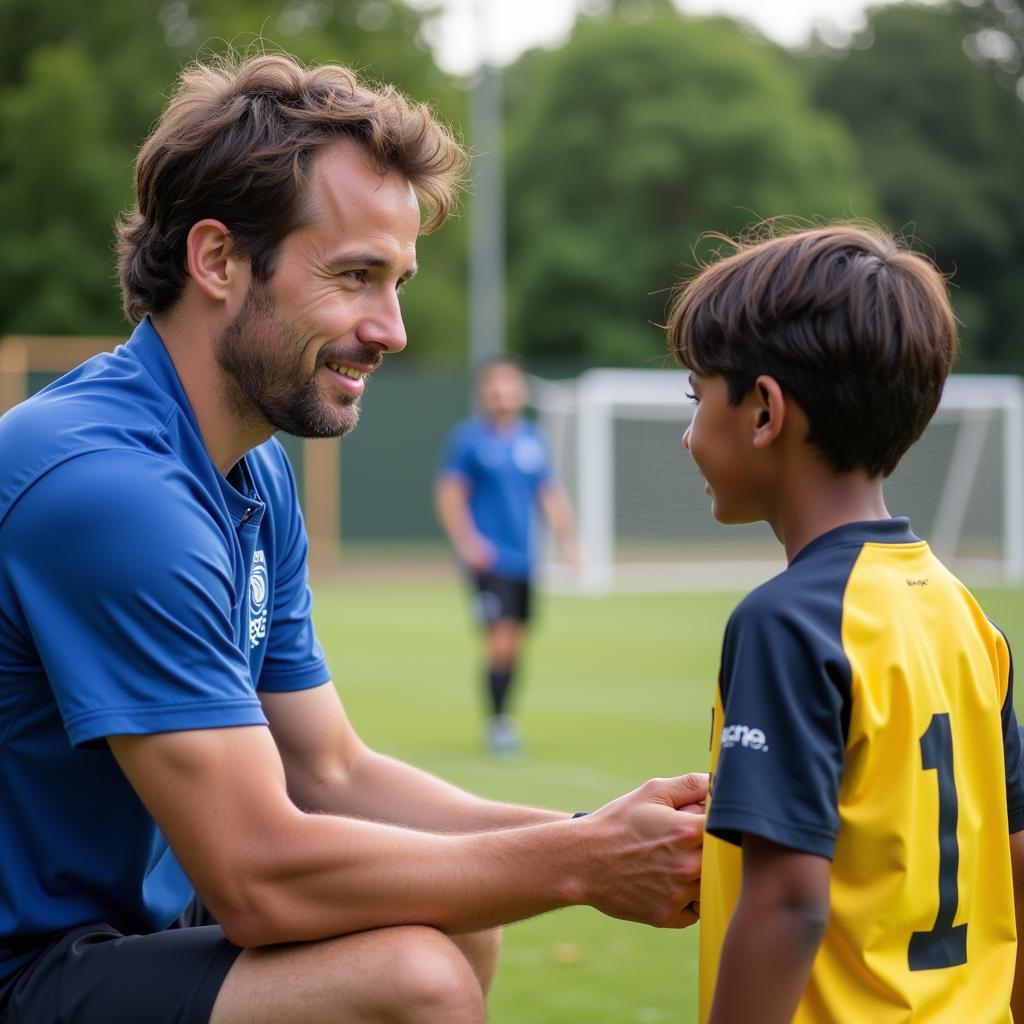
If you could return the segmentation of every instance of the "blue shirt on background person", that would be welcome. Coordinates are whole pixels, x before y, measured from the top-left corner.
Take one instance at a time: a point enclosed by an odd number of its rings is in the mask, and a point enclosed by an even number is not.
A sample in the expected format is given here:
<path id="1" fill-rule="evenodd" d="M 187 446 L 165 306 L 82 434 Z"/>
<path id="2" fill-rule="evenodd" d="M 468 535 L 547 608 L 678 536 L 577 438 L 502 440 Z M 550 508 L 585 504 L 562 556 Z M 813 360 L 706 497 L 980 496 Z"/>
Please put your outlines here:
<path id="1" fill-rule="evenodd" d="M 494 560 L 489 569 L 497 574 L 515 579 L 529 579 L 533 573 L 538 557 L 536 510 L 539 493 L 551 480 L 550 459 L 547 446 L 537 427 L 525 419 L 506 425 L 497 425 L 482 416 L 475 416 L 457 425 L 449 435 L 441 466 L 441 474 L 456 474 L 467 483 L 469 510 L 477 530 L 493 546 Z"/>

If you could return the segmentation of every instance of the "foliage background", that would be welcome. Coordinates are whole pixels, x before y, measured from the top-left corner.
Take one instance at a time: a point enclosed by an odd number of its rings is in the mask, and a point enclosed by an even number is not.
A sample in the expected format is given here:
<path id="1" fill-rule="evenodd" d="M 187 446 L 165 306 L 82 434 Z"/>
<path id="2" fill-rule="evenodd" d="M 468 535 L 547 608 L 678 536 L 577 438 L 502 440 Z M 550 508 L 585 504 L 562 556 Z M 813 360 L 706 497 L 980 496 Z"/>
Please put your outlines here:
<path id="1" fill-rule="evenodd" d="M 703 231 L 737 232 L 760 217 L 872 217 L 910 235 L 951 275 L 965 343 L 960 369 L 1019 370 L 1024 364 L 1024 309 L 1015 299 L 1024 263 L 1024 207 L 1019 182 L 1024 153 L 1021 59 L 1024 19 L 1020 0 L 950 0 L 936 4 L 893 3 L 870 10 L 864 33 L 844 42 L 817 40 L 805 50 L 787 51 L 728 19 L 683 18 L 668 0 L 589 0 L 564 46 L 525 53 L 505 74 L 510 338 L 532 366 L 647 365 L 664 357 L 658 330 L 670 287 L 706 253 Z M 262 45 L 290 50 L 306 60 L 344 62 L 428 100 L 461 131 L 471 83 L 440 71 L 424 39 L 432 11 L 387 0 L 93 0 L 0 0 L 0 333 L 124 333 L 113 269 L 112 221 L 130 201 L 132 160 L 182 65 L 198 56 Z M 412 346 L 403 360 L 443 367 L 464 363 L 467 351 L 464 287 L 466 222 L 463 217 L 421 243 L 422 275 L 406 296 Z"/>

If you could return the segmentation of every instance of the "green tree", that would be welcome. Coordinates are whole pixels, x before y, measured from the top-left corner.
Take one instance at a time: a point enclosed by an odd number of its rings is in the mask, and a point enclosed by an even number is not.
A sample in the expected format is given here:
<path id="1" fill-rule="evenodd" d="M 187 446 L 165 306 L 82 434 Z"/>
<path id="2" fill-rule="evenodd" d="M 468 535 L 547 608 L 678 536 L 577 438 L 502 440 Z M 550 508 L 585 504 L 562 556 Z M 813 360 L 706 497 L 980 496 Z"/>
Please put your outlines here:
<path id="1" fill-rule="evenodd" d="M 1013 21 L 1005 20 L 1017 4 L 897 5 L 872 10 L 864 35 L 844 50 L 825 50 L 808 61 L 819 106 L 841 117 L 857 139 L 886 223 L 921 239 L 942 269 L 951 275 L 953 297 L 962 325 L 964 368 L 1024 366 L 1024 313 L 1018 300 L 1024 260 L 1024 203 L 1021 199 L 1021 169 L 1024 165 L 1024 107 L 1015 90 L 1019 66 L 1010 46 Z"/>
<path id="2" fill-rule="evenodd" d="M 526 54 L 508 74 L 508 218 L 512 335 L 517 348 L 531 357 L 646 365 L 664 358 L 664 338 L 653 325 L 664 321 L 669 288 L 693 268 L 697 243 L 703 231 L 738 232 L 761 218 L 789 215 L 808 218 L 871 215 L 876 209 L 861 173 L 855 148 L 838 119 L 812 109 L 804 83 L 777 48 L 750 36 L 731 21 L 682 18 L 667 4 L 617 3 L 607 16 L 581 19 L 561 50 Z"/>
<path id="3" fill-rule="evenodd" d="M 293 0 L 284 4 L 270 0 L 103 0 L 46 0 L 0 0 L 0 223 L 0 333 L 123 333 L 124 327 L 114 273 L 113 220 L 131 200 L 131 170 L 134 153 L 158 114 L 181 65 L 195 58 L 231 50 L 284 49 L 309 62 L 339 62 L 354 67 L 372 80 L 393 82 L 414 97 L 431 99 L 441 115 L 458 124 L 463 118 L 465 97 L 458 84 L 438 69 L 422 37 L 428 15 L 397 0 Z M 465 322 L 461 286 L 464 259 L 464 231 L 459 221 L 422 243 L 423 274 L 407 291 L 406 306 L 413 353 L 440 359 L 464 351 Z"/>

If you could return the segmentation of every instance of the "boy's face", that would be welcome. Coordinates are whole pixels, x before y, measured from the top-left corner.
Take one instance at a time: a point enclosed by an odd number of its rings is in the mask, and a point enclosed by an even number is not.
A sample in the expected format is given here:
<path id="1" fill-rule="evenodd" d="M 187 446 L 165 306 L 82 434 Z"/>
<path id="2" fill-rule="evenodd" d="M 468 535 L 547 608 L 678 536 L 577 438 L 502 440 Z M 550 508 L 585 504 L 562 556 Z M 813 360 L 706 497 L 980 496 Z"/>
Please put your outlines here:
<path id="1" fill-rule="evenodd" d="M 753 522 L 768 518 L 764 483 L 761 479 L 761 468 L 753 442 L 753 430 L 757 414 L 753 406 L 753 393 L 736 405 L 730 404 L 726 379 L 719 375 L 704 375 L 691 371 L 689 378 L 693 399 L 697 405 L 693 418 L 682 439 L 706 482 L 706 493 L 712 498 L 712 514 L 720 523 L 733 524 Z"/>

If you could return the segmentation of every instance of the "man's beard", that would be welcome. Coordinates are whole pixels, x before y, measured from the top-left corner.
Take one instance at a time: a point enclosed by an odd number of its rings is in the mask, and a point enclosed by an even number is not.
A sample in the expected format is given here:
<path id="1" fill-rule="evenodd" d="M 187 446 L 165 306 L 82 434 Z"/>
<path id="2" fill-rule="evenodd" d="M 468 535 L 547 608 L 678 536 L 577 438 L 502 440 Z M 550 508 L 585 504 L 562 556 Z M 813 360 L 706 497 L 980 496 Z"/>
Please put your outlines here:
<path id="1" fill-rule="evenodd" d="M 253 278 L 239 313 L 224 329 L 217 340 L 215 354 L 217 363 L 227 376 L 226 400 L 232 412 L 247 421 L 259 416 L 273 427 L 298 437 L 311 438 L 339 437 L 353 430 L 359 419 L 358 399 L 344 396 L 337 404 L 325 400 L 317 390 L 317 372 L 322 364 L 319 356 L 312 376 L 303 378 L 299 366 L 303 345 L 300 337 L 289 325 L 277 319 L 275 302 L 266 284 Z"/>

